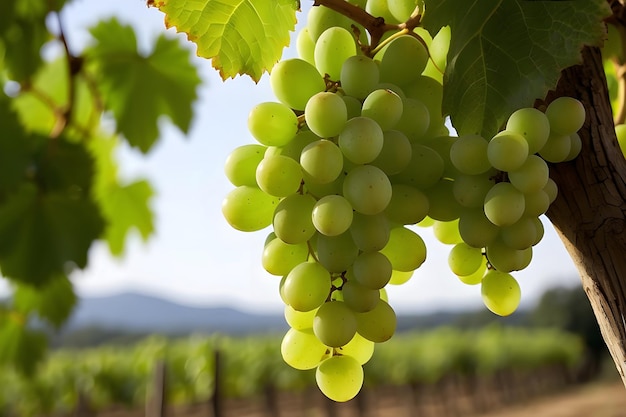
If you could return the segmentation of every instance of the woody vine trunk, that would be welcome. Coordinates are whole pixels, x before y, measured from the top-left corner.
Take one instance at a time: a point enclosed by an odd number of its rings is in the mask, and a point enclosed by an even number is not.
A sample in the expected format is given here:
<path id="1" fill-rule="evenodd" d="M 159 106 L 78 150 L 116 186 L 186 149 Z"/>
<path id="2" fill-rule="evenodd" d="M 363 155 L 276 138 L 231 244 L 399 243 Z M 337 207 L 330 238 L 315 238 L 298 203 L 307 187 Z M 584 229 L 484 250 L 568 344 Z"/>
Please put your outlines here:
<path id="1" fill-rule="evenodd" d="M 556 164 L 550 167 L 552 177 L 559 186 L 559 195 L 547 214 L 560 236 L 579 271 L 584 289 L 591 303 L 605 341 L 614 360 L 622 380 L 626 384 L 626 162 L 617 144 L 603 65 L 599 49 L 587 47 L 583 51 L 583 64 L 564 70 L 555 92 L 549 93 L 545 105 L 558 96 L 569 96 L 577 98 L 584 103 L 587 113 L 587 120 L 579 133 L 583 143 L 583 148 L 578 158 L 571 162 Z"/>

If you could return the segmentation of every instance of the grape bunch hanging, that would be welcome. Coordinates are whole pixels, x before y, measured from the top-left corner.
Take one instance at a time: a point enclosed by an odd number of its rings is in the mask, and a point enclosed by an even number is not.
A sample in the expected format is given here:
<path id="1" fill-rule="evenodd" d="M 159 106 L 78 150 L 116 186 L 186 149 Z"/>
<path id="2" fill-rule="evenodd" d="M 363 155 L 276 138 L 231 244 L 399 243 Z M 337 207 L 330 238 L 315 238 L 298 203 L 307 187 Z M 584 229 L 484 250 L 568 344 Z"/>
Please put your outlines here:
<path id="1" fill-rule="evenodd" d="M 585 110 L 579 101 L 564 96 L 555 100 L 543 112 L 533 108 L 521 108 L 511 115 L 503 130 L 490 139 L 476 135 L 450 136 L 441 111 L 442 77 L 450 34 L 448 27 L 432 38 L 422 29 L 392 34 L 371 51 L 363 27 L 321 5 L 310 10 L 306 27 L 297 35 L 298 58 L 282 60 L 272 69 L 270 83 L 277 101 L 257 104 L 249 113 L 248 129 L 257 142 L 235 148 L 226 161 L 225 173 L 235 187 L 225 198 L 221 209 L 230 226 L 247 233 L 273 226 L 262 252 L 262 265 L 267 272 L 280 277 L 279 294 L 285 304 L 285 318 L 290 327 L 281 344 L 283 360 L 296 369 L 316 369 L 316 381 L 323 394 L 336 401 L 348 401 L 360 391 L 363 381 L 363 365 L 371 358 L 375 345 L 393 337 L 397 319 L 385 293 L 386 284 L 404 284 L 426 259 L 426 247 L 415 226 L 431 227 L 439 241 L 450 245 L 449 268 L 465 284 L 480 285 L 484 305 L 495 314 L 510 315 L 517 307 L 521 298 L 520 286 L 510 272 L 526 268 L 532 259 L 532 249 L 543 237 L 543 226 L 539 218 L 556 198 L 557 186 L 549 177 L 548 164 L 571 160 L 578 155 L 582 144 L 577 133 L 585 120 Z"/>

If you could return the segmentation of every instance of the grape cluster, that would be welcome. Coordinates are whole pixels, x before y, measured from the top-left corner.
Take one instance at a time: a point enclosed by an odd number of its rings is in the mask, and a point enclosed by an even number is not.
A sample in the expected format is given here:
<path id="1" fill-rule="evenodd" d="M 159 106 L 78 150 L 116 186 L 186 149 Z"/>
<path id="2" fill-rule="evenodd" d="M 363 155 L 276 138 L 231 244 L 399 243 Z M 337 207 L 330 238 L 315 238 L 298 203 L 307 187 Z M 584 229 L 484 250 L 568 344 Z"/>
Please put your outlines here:
<path id="1" fill-rule="evenodd" d="M 237 147 L 226 160 L 226 176 L 236 188 L 227 195 L 221 208 L 228 223 L 240 231 L 254 231 L 274 226 L 265 243 L 261 263 L 268 273 L 282 277 L 279 289 L 285 308 L 285 318 L 291 328 L 282 340 L 281 353 L 287 363 L 297 369 L 316 369 L 316 380 L 323 393 L 335 401 L 346 401 L 358 394 L 363 382 L 363 366 L 372 356 L 375 344 L 391 339 L 396 327 L 396 316 L 386 297 L 385 285 L 405 283 L 426 259 L 426 247 L 415 226 L 432 226 L 437 239 L 452 246 L 449 258 L 450 269 L 466 284 L 481 284 L 484 303 L 496 314 L 507 315 L 514 311 L 520 299 L 519 286 L 509 272 L 523 268 L 531 261 L 532 249 L 544 232 L 539 217 L 556 197 L 556 185 L 549 179 L 547 163 L 573 159 L 581 148 L 577 133 L 585 113 L 578 101 L 563 97 L 550 104 L 545 113 L 531 108 L 518 110 L 510 118 L 504 130 L 488 140 L 478 135 L 450 136 L 441 113 L 442 89 L 441 79 L 450 33 L 446 27 L 434 38 L 416 28 L 422 40 L 407 34 L 392 35 L 371 57 L 363 53 L 366 42 L 356 24 L 324 6 L 311 8 L 306 28 L 297 35 L 298 58 L 282 60 L 271 71 L 270 84 L 278 101 L 261 103 L 249 112 L 248 129 L 258 143 Z"/>

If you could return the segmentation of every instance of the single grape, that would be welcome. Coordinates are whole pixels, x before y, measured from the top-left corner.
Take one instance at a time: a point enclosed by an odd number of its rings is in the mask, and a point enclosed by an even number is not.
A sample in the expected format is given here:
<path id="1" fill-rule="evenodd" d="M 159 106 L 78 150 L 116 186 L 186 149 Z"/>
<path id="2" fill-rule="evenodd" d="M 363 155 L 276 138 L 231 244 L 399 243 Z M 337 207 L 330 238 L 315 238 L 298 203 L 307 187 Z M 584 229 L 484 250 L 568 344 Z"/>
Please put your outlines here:
<path id="1" fill-rule="evenodd" d="M 348 281 L 344 283 L 342 288 L 343 300 L 348 307 L 355 312 L 366 312 L 372 310 L 378 302 L 380 298 L 378 289 L 373 289 L 363 286 L 354 279 L 348 279 Z"/>
<path id="2" fill-rule="evenodd" d="M 495 270 L 491 270 L 487 272 L 482 280 L 481 291 L 483 302 L 488 309 L 494 313 L 501 316 L 507 316 L 513 313 L 519 305 L 521 297 L 521 290 L 519 284 L 510 274 Z"/>
<path id="3" fill-rule="evenodd" d="M 505 182 L 501 182 L 496 184 L 490 189 L 485 198 L 484 208 L 485 214 L 492 223 L 498 226 L 506 226 L 511 225 L 518 221 L 524 213 L 525 207 L 525 203 L 524 194 L 517 190 L 511 183 Z"/>
<path id="4" fill-rule="evenodd" d="M 321 264 L 314 262 L 303 262 L 292 269 L 285 279 L 282 291 L 283 296 L 287 304 L 298 311 L 309 311 L 318 308 L 324 303 L 330 292 L 331 280 L 330 274 Z"/>
<path id="5" fill-rule="evenodd" d="M 303 149 L 308 145 L 322 138 L 319 137 L 309 130 L 300 130 L 292 140 L 287 144 L 280 147 L 268 147 L 264 156 L 277 155 L 281 155 L 289 157 L 299 162 Z"/>
<path id="6" fill-rule="evenodd" d="M 360 100 L 354 97 L 346 95 L 342 95 L 341 97 L 346 105 L 347 110 L 347 114 L 348 120 L 357 117 L 361 116 L 361 110 L 362 104 Z"/>
<path id="7" fill-rule="evenodd" d="M 300 163 L 305 173 L 309 175 L 317 182 L 323 184 L 332 182 L 340 175 L 343 169 L 343 155 L 339 147 L 329 140 L 323 139 L 311 143 L 304 148 L 300 157 Z"/>
<path id="8" fill-rule="evenodd" d="M 375 346 L 375 343 L 364 338 L 357 333 L 356 333 L 352 340 L 347 344 L 335 350 L 337 353 L 343 356 L 350 356 L 354 358 L 362 365 L 363 365 L 369 361 L 373 355 Z"/>
<path id="9" fill-rule="evenodd" d="M 238 230 L 248 232 L 260 230 L 268 226 L 272 223 L 272 216 L 279 203 L 279 199 L 269 195 L 256 187 L 243 185 L 236 188 L 229 192 L 222 202 L 222 213 L 229 224 L 234 228 Z"/>
<path id="10" fill-rule="evenodd" d="M 424 219 L 428 215 L 429 209 L 429 198 L 421 191 L 411 186 L 402 184 L 392 184 L 392 196 L 388 206 L 385 210 L 385 215 L 393 222 L 404 225 L 416 224 Z"/>
<path id="11" fill-rule="evenodd" d="M 570 150 L 567 156 L 564 161 L 570 161 L 576 158 L 580 153 L 582 149 L 582 141 L 578 133 L 574 133 L 570 135 L 569 134 L 571 144 L 570 146 Z"/>
<path id="12" fill-rule="evenodd" d="M 322 76 L 327 74 L 331 80 L 340 80 L 341 71 L 344 61 L 350 57 L 357 54 L 356 42 L 351 32 L 341 27 L 330 27 L 323 32 L 317 40 L 314 53 L 315 65 Z"/>
<path id="13" fill-rule="evenodd" d="M 281 345 L 281 354 L 285 362 L 290 366 L 299 370 L 306 370 L 316 368 L 325 358 L 329 348 L 321 343 L 313 333 L 312 329 L 303 329 L 303 330 L 289 329 L 283 338 Z"/>
<path id="14" fill-rule="evenodd" d="M 370 118 L 366 117 L 355 117 L 348 121 L 339 135 L 338 142 L 339 147 L 346 158 L 356 164 L 365 164 L 374 161 L 378 156 L 383 148 L 384 138 L 383 131 L 377 122 Z"/>
<path id="15" fill-rule="evenodd" d="M 429 207 L 428 216 L 436 220 L 443 221 L 451 221 L 459 218 L 464 208 L 459 203 L 455 197 L 453 189 L 454 187 L 454 181 L 449 179 L 444 178 L 437 184 L 425 191 L 429 201 Z"/>
<path id="16" fill-rule="evenodd" d="M 417 233 L 410 229 L 403 227 L 395 227 L 391 229 L 388 243 L 380 252 L 388 258 L 392 265 L 392 269 L 405 272 L 412 271 L 418 268 L 426 260 L 426 247 L 424 241 Z"/>
<path id="17" fill-rule="evenodd" d="M 392 176 L 394 183 L 401 183 L 413 186 L 422 190 L 425 190 L 435 185 L 442 179 L 444 171 L 444 162 L 440 155 L 433 149 L 427 146 L 414 143 L 412 149 L 411 159 L 406 168 L 401 172 Z"/>
<path id="18" fill-rule="evenodd" d="M 533 245 L 537 237 L 537 230 L 532 218 L 523 217 L 512 225 L 501 228 L 500 237 L 505 245 L 511 248 L 521 250 L 525 249 Z"/>
<path id="19" fill-rule="evenodd" d="M 441 221 L 435 220 L 432 226 L 432 230 L 434 235 L 437 240 L 444 244 L 454 245 L 462 242 L 463 240 L 460 235 L 458 226 L 460 219 L 456 219 L 451 221 Z"/>
<path id="20" fill-rule="evenodd" d="M 554 133 L 551 134 L 543 147 L 538 152 L 541 157 L 548 162 L 557 163 L 565 161 L 570 154 L 572 142 L 570 136 L 571 135 L 565 135 Z"/>
<path id="21" fill-rule="evenodd" d="M 345 60 L 341 69 L 340 79 L 342 88 L 347 95 L 355 97 L 359 99 L 364 99 L 375 89 L 379 82 L 379 69 L 377 64 L 369 57 L 362 55 L 356 55 L 350 57 Z"/>
<path id="22" fill-rule="evenodd" d="M 527 158 L 529 153 L 528 143 L 523 135 L 513 132 L 504 130 L 495 135 L 488 143 L 487 152 L 488 159 L 492 166 L 501 171 L 512 171 L 520 168 Z"/>
<path id="23" fill-rule="evenodd" d="M 403 110 L 403 103 L 401 97 L 391 90 L 385 89 L 376 89 L 369 94 L 365 99 L 362 106 L 361 115 L 372 119 L 379 124 L 383 131 L 393 129 L 400 120 Z"/>
<path id="24" fill-rule="evenodd" d="M 351 204 L 356 211 L 362 214 L 373 215 L 382 212 L 387 206 L 391 198 L 392 190 L 390 181 L 383 171 L 374 166 L 368 165 L 361 165 L 355 167 L 348 173 L 343 182 L 343 195 Z"/>
<path id="25" fill-rule="evenodd" d="M 517 169 L 508 173 L 510 183 L 516 188 L 523 193 L 530 193 L 542 190 L 549 178 L 549 170 L 548 166 L 544 160 L 538 156 L 534 155 L 530 155 L 524 163 Z"/>
<path id="26" fill-rule="evenodd" d="M 566 135 L 568 136 L 578 131 L 583 125 L 586 116 L 584 107 L 582 103 L 576 99 L 569 97 L 558 97 L 548 105 L 545 113 L 550 123 L 550 128 L 552 132 L 561 135 Z"/>
<path id="27" fill-rule="evenodd" d="M 483 174 L 479 175 L 460 175 L 455 178 L 452 191 L 457 202 L 462 206 L 468 208 L 473 208 L 482 207 L 486 196 L 490 189 L 493 187 L 494 183 L 489 174 Z"/>
<path id="28" fill-rule="evenodd" d="M 499 232 L 500 228 L 489 221 L 490 220 L 486 217 L 482 208 L 472 209 L 462 212 L 458 222 L 458 233 L 462 241 L 475 248 L 481 248 L 486 246 L 495 240 Z"/>
<path id="29" fill-rule="evenodd" d="M 255 139 L 262 144 L 268 146 L 282 146 L 286 144 L 294 138 L 298 130 L 298 122 L 295 113 L 285 104 L 273 102 L 265 102 L 257 105 L 250 112 L 248 118 L 248 129 Z"/>
<path id="30" fill-rule="evenodd" d="M 497 239 L 486 247 L 486 255 L 489 262 L 496 270 L 503 272 L 509 272 L 523 269 L 527 264 L 525 265 L 526 256 L 525 254 L 525 250 L 520 250 L 509 247 L 500 238 Z"/>
<path id="31" fill-rule="evenodd" d="M 405 134 L 411 142 L 419 142 L 424 139 L 430 125 L 430 114 L 428 109 L 424 103 L 416 99 L 410 98 L 405 98 L 403 101 L 403 110 L 400 119 L 394 128 Z"/>
<path id="32" fill-rule="evenodd" d="M 312 65 L 315 65 L 314 57 L 314 53 L 315 43 L 312 38 L 309 30 L 307 26 L 298 32 L 296 43 L 296 47 L 299 58 L 300 58 Z"/>
<path id="33" fill-rule="evenodd" d="M 377 290 L 383 288 L 390 280 L 392 272 L 392 264 L 386 256 L 380 252 L 363 252 L 355 259 L 352 269 L 355 280 L 360 284 L 368 288 Z"/>
<path id="34" fill-rule="evenodd" d="M 545 214 L 549 207 L 550 203 L 549 196 L 543 189 L 532 193 L 524 193 L 525 203 L 525 209 L 523 215 L 525 217 L 537 217 L 543 214 Z"/>
<path id="35" fill-rule="evenodd" d="M 339 347 L 345 345 L 353 338 L 356 333 L 357 323 L 355 315 L 351 309 L 342 301 L 327 301 L 318 309 L 313 322 L 313 330 L 318 339 L 325 345 L 331 347 Z"/>
<path id="36" fill-rule="evenodd" d="M 296 244 L 307 241 L 314 235 L 316 230 L 312 220 L 312 213 L 316 200 L 309 195 L 293 194 L 279 201 L 276 207 L 273 218 L 273 227 L 277 237 L 286 243 L 292 244 Z M 258 216 L 258 213 L 253 211 L 248 215 L 253 216 Z"/>
<path id="37" fill-rule="evenodd" d="M 316 94 L 325 91 L 325 83 L 314 65 L 302 59 L 296 58 L 279 61 L 272 69 L 270 77 L 270 85 L 275 96 L 283 103 L 295 110 L 304 110 L 309 99 Z"/>
<path id="38" fill-rule="evenodd" d="M 428 52 L 425 46 L 418 40 L 414 37 L 409 35 L 405 35 L 397 38 L 390 42 L 377 53 L 373 59 L 380 60 L 380 78 L 382 82 L 391 82 L 401 86 L 409 84 L 418 78 L 425 68 L 428 60 Z"/>
<path id="39" fill-rule="evenodd" d="M 550 124 L 548 119 L 544 113 L 534 108 L 523 108 L 514 112 L 507 121 L 506 130 L 520 134 L 525 138 L 528 144 L 528 150 L 529 154 L 535 154 L 544 146 L 550 133 Z"/>
<path id="40" fill-rule="evenodd" d="M 482 250 L 479 248 L 472 247 L 463 242 L 455 245 L 451 250 L 448 257 L 448 263 L 451 270 L 456 276 L 467 276 L 476 273 L 479 269 L 483 261 L 483 257 Z"/>
<path id="41" fill-rule="evenodd" d="M 292 329 L 299 330 L 305 330 L 313 328 L 313 323 L 314 319 L 317 309 L 312 310 L 304 312 L 298 311 L 294 309 L 289 305 L 285 305 L 284 310 L 284 316 L 287 323 Z"/>
<path id="42" fill-rule="evenodd" d="M 377 157 L 370 163 L 379 168 L 388 175 L 398 174 L 406 168 L 410 162 L 412 154 L 412 147 L 410 141 L 403 133 L 396 130 L 388 130 L 383 133 L 383 145 L 381 150 Z"/>
<path id="43" fill-rule="evenodd" d="M 353 264 L 358 255 L 359 250 L 354 243 L 350 234 L 347 232 L 337 236 L 327 236 L 320 234 L 317 237 L 317 256 L 319 261 L 325 268 L 331 272 L 338 273 L 345 271 Z"/>
<path id="44" fill-rule="evenodd" d="M 400 22 L 406 22 L 410 17 L 414 10 L 419 6 L 420 8 L 423 7 L 423 0 L 387 0 L 387 4 L 389 11 L 394 17 L 394 18 Z"/>
<path id="45" fill-rule="evenodd" d="M 363 384 L 363 369 L 360 363 L 354 358 L 350 356 L 333 356 L 321 362 L 316 371 L 316 381 L 318 386 L 322 393 L 332 400 L 339 402 L 344 402 L 350 400 L 356 396 L 360 390 Z"/>
<path id="46" fill-rule="evenodd" d="M 468 175 L 476 175 L 484 173 L 492 168 L 491 164 L 487 156 L 488 141 L 479 135 L 462 135 L 452 145 L 450 151 L 450 158 L 455 167 L 462 173 Z"/>
<path id="47" fill-rule="evenodd" d="M 274 238 L 265 244 L 262 256 L 262 267 L 268 272 L 273 275 L 282 276 L 286 275 L 297 265 L 307 260 L 309 252 L 306 242 L 302 242 L 294 245 L 285 243 L 280 238 Z"/>
<path id="48" fill-rule="evenodd" d="M 375 215 L 365 215 L 355 211 L 352 224 L 349 229 L 351 235 L 356 246 L 362 251 L 376 251 L 380 250 L 386 245 L 389 240 L 390 232 L 390 225 L 388 220 L 384 213 L 380 213 Z"/>
<path id="49" fill-rule="evenodd" d="M 558 187 L 556 183 L 550 178 L 549 178 L 547 183 L 543 190 L 548 195 L 549 199 L 549 203 L 551 204 L 556 200 L 558 193 Z"/>
<path id="50" fill-rule="evenodd" d="M 314 206 L 312 213 L 312 220 L 315 227 L 320 233 L 329 236 L 336 236 L 341 234 L 348 230 L 352 222 L 353 216 L 353 212 L 352 207 L 348 201 L 343 197 L 339 195 L 328 195 L 319 199 Z"/>
<path id="51" fill-rule="evenodd" d="M 467 285 L 475 285 L 480 284 L 484 276 L 487 271 L 487 261 L 485 256 L 483 256 L 481 264 L 477 270 L 473 273 L 469 275 L 463 276 L 456 276 L 460 281 Z"/>
<path id="52" fill-rule="evenodd" d="M 296 192 L 299 188 L 302 181 L 302 172 L 300 164 L 287 156 L 275 155 L 266 157 L 258 164 L 256 172 L 256 180 L 260 189 L 270 195 L 278 197 L 285 197 Z"/>
<path id="53" fill-rule="evenodd" d="M 227 179 L 235 186 L 240 186 L 244 185 L 253 186 L 257 186 L 256 177 L 256 168 L 263 158 L 267 148 L 259 144 L 247 144 L 235 148 L 229 155 L 226 160 L 224 169 Z"/>
<path id="54" fill-rule="evenodd" d="M 339 95 L 329 92 L 319 92 L 311 97 L 306 104 L 305 109 L 305 114 L 307 125 L 311 131 L 321 138 L 328 138 L 336 136 L 343 130 L 347 120 L 347 109 L 344 101 Z"/>
<path id="55" fill-rule="evenodd" d="M 365 313 L 356 313 L 357 325 L 357 332 L 363 337 L 373 342 L 381 343 L 390 339 L 395 332 L 397 324 L 397 317 L 392 307 L 385 300 L 380 299 L 375 308 Z"/>

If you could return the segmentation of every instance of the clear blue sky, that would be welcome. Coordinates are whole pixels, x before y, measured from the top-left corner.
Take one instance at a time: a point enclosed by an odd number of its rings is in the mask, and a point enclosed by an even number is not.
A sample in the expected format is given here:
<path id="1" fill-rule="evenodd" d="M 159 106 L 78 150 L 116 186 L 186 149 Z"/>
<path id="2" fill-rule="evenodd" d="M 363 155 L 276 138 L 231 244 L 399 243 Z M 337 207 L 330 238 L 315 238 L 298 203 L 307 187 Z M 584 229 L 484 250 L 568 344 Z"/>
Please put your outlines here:
<path id="1" fill-rule="evenodd" d="M 275 100 L 265 76 L 257 86 L 250 79 L 241 77 L 223 83 L 208 61 L 195 57 L 204 81 L 195 110 L 196 114 L 191 132 L 186 137 L 167 123 L 163 123 L 161 144 L 145 157 L 130 149 L 120 149 L 119 160 L 125 178 L 148 178 L 157 191 L 153 206 L 156 218 L 156 232 L 145 245 L 136 235 L 130 239 L 125 255 L 120 259 L 112 258 L 104 244 L 96 244 L 91 251 L 88 269 L 71 275 L 79 294 L 93 296 L 136 290 L 196 305 L 230 305 L 253 311 L 282 311 L 283 306 L 278 293 L 279 278 L 268 274 L 261 268 L 260 257 L 264 240 L 270 229 L 254 233 L 242 233 L 230 228 L 221 215 L 221 200 L 232 187 L 223 174 L 223 162 L 233 148 L 253 141 L 246 128 L 247 113 L 256 103 Z M 479 286 L 465 286 L 448 270 L 446 260 L 449 248 L 433 239 L 430 229 L 420 229 L 429 249 L 428 259 L 407 284 L 389 288 L 390 302 L 399 311 L 418 311 L 482 306 Z M 143 0 L 74 0 L 66 10 L 63 18 L 67 27 L 70 45 L 78 51 L 89 39 L 87 28 L 102 18 L 113 16 L 136 27 L 140 44 L 147 45 L 148 40 L 165 31 L 162 13 L 155 9 L 148 9 Z M 545 219 L 546 237 L 535 249 L 533 263 L 524 271 L 515 273 L 522 287 L 524 302 L 532 302 L 545 289 L 557 284 L 577 285 L 576 270 L 556 234 Z M 0 293 L 7 292 L 7 284 L 0 279 Z M 292 48 L 285 51 L 285 56 L 295 56 Z M 306 11 L 311 2 L 306 0 L 301 3 Z M 306 14 L 300 13 L 298 17 L 301 26 Z"/>

